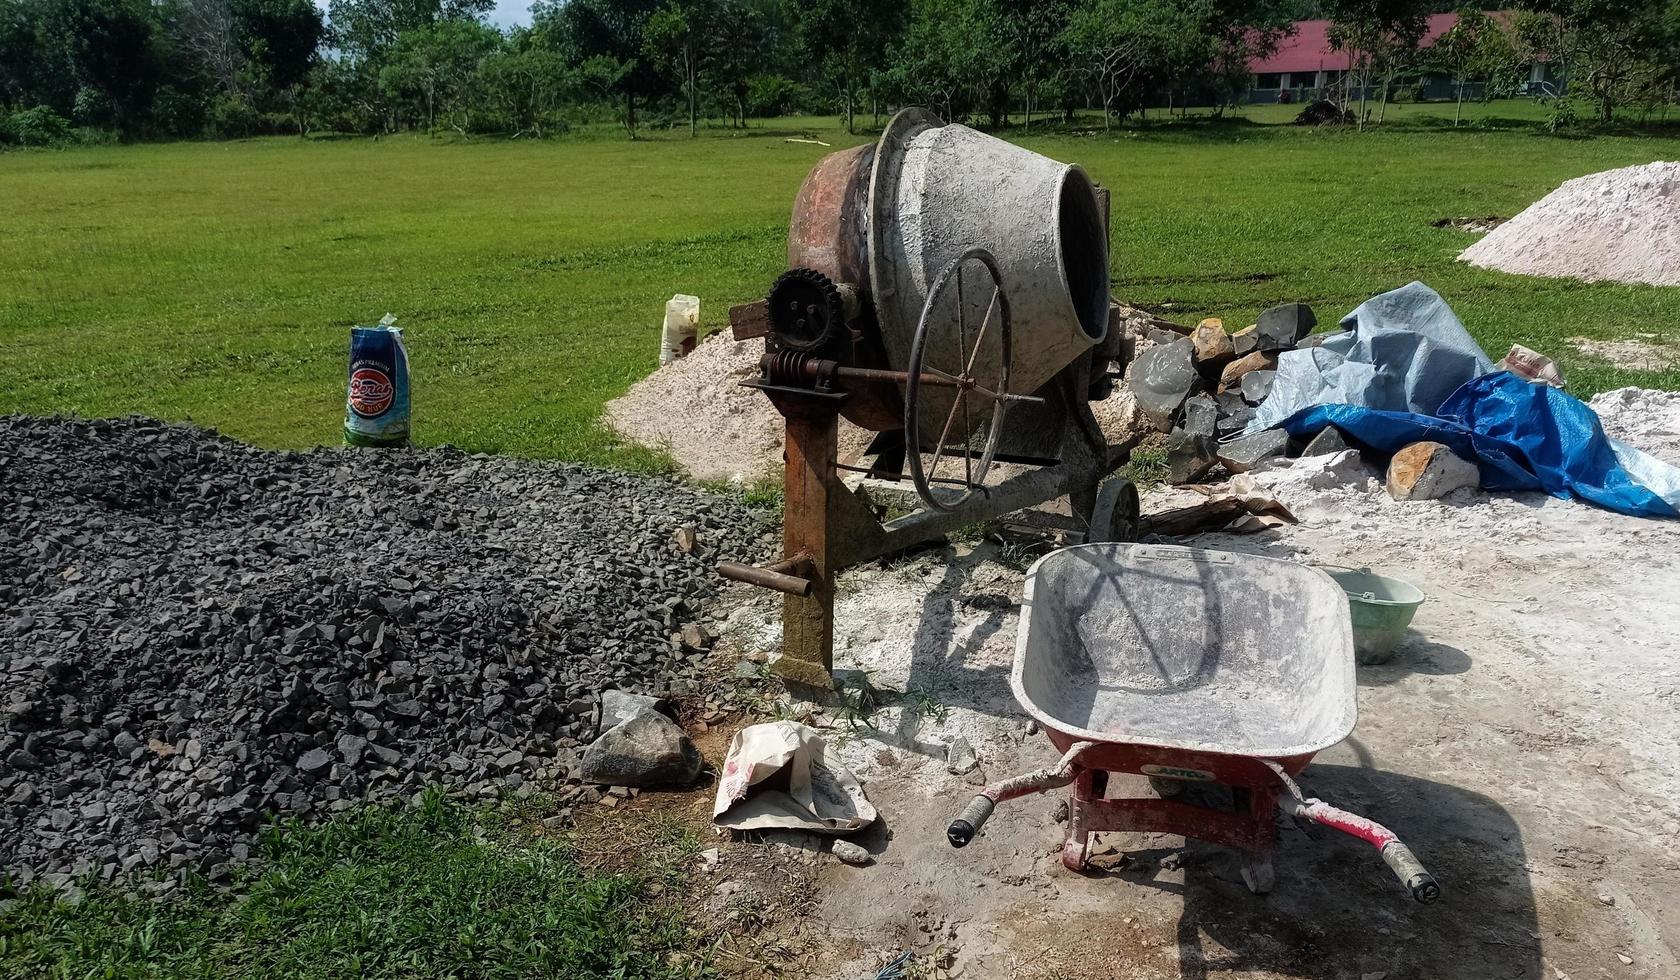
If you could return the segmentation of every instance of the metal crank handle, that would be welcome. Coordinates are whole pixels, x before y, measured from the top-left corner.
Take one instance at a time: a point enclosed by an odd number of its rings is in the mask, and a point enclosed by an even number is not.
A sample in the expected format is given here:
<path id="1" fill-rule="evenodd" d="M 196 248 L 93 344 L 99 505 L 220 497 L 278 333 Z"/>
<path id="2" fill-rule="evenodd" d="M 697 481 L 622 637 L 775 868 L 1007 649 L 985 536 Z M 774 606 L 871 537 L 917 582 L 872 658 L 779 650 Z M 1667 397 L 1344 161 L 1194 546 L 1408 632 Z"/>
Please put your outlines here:
<path id="1" fill-rule="evenodd" d="M 1409 891 L 1416 901 L 1425 904 L 1434 903 L 1440 896 L 1440 887 L 1431 874 L 1427 871 L 1404 843 L 1396 840 L 1385 845 L 1381 850 L 1381 857 L 1398 879 Z"/>
<path id="2" fill-rule="evenodd" d="M 974 797 L 958 817 L 950 825 L 947 831 L 947 839 L 954 848 L 961 848 L 967 845 L 981 829 L 994 810 L 995 802 L 987 796 L 983 794 Z"/>

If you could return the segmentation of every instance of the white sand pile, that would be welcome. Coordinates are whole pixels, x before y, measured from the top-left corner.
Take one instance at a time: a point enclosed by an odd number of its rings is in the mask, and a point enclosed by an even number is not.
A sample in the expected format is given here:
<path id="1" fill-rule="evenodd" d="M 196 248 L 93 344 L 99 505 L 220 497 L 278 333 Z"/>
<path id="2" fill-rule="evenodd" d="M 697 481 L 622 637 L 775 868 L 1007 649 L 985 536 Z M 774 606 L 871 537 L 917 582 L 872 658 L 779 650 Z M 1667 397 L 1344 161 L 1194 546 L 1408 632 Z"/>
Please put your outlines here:
<path id="1" fill-rule="evenodd" d="M 1663 461 L 1680 466 L 1680 392 L 1663 391 L 1633 387 L 1627 387 L 1601 393 L 1593 397 L 1588 404 L 1598 415 L 1607 434 L 1636 447 Z"/>
<path id="2" fill-rule="evenodd" d="M 623 437 L 649 447 L 666 450 L 694 479 L 748 481 L 766 477 L 780 478 L 784 422 L 763 393 L 739 384 L 753 377 L 764 348 L 762 340 L 735 341 L 725 332 L 706 338 L 691 354 L 651 374 L 605 407 L 604 420 Z M 872 434 L 841 421 L 840 454 L 865 447 Z"/>
<path id="3" fill-rule="evenodd" d="M 1458 258 L 1477 266 L 1520 274 L 1663 285 L 1680 285 L 1680 162 L 1657 162 L 1587 175 L 1570 180 L 1463 251 Z"/>

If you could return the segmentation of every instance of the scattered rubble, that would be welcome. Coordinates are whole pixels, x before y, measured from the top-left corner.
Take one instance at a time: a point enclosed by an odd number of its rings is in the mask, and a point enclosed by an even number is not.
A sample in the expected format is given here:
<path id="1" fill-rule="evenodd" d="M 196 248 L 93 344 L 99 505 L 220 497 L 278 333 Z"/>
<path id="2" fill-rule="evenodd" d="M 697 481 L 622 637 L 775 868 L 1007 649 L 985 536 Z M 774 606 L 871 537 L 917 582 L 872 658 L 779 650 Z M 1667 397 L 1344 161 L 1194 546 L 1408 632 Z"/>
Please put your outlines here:
<path id="1" fill-rule="evenodd" d="M 0 761 L 0 866 L 21 880 L 91 873 L 108 880 L 131 870 L 197 871 L 219 881 L 250 851 L 269 814 L 310 818 L 439 783 L 479 800 L 574 777 L 598 690 L 698 692 L 708 682 L 702 654 L 685 652 L 675 637 L 719 587 L 712 566 L 719 558 L 753 561 L 770 542 L 759 519 L 738 504 L 671 481 L 449 450 L 266 452 L 194 428 L 140 419 L 82 420 L 0 417 Z M 688 555 L 669 546 L 679 524 L 693 528 L 697 549 Z"/>
<path id="2" fill-rule="evenodd" d="M 1264 310 L 1255 324 L 1229 335 L 1219 318 L 1203 319 L 1186 337 L 1154 320 L 1148 326 L 1126 380 L 1110 401 L 1132 397 L 1135 407 L 1156 431 L 1168 433 L 1166 445 L 1169 480 L 1177 485 L 1204 480 L 1229 456 L 1238 468 L 1225 467 L 1229 473 L 1241 472 L 1266 458 L 1261 451 L 1281 456 L 1289 447 L 1287 438 L 1244 439 L 1242 434 L 1255 415 L 1255 407 L 1269 397 L 1279 354 L 1303 344 L 1317 324 L 1316 316 L 1307 304 L 1287 303 Z M 1101 420 L 1105 411 L 1098 402 L 1092 406 Z M 1223 448 L 1235 440 L 1242 440 L 1235 450 Z M 1152 344 L 1149 337 L 1159 338 L 1163 344 Z"/>

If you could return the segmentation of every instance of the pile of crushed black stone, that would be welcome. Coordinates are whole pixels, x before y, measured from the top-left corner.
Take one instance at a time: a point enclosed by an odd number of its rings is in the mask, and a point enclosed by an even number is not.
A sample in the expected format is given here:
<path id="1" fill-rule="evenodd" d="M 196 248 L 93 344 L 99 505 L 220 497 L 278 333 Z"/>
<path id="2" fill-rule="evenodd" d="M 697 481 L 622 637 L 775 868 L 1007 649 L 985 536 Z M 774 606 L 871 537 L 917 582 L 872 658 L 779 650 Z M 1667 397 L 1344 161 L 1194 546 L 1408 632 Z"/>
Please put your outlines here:
<path id="1" fill-rule="evenodd" d="M 704 686 L 704 652 L 682 647 L 679 632 L 720 587 L 712 569 L 719 559 L 752 560 L 771 542 L 765 522 L 737 502 L 670 481 L 570 466 L 439 451 L 264 452 L 194 427 L 151 422 L 0 417 L 0 883 L 164 869 L 219 878 L 246 856 L 268 815 L 319 816 L 438 782 L 482 797 L 566 774 L 588 733 L 590 704 L 601 689 L 684 693 Z M 672 540 L 684 525 L 698 537 L 691 553 Z"/>

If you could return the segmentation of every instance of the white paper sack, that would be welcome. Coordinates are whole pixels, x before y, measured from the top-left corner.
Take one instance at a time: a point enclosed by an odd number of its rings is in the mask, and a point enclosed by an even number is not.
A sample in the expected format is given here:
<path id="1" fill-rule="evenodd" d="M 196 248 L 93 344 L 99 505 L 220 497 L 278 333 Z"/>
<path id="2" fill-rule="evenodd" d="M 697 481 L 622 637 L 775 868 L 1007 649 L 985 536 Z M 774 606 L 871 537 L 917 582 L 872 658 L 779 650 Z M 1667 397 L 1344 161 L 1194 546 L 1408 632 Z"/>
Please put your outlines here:
<path id="1" fill-rule="evenodd" d="M 737 733 L 731 743 L 718 787 L 714 807 L 714 824 L 738 830 L 781 828 L 806 830 L 839 835 L 858 831 L 876 820 L 877 811 L 865 796 L 860 784 L 815 730 L 798 722 L 784 721 L 750 726 Z"/>

